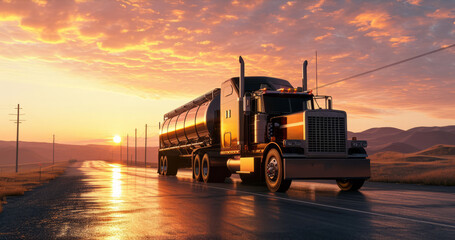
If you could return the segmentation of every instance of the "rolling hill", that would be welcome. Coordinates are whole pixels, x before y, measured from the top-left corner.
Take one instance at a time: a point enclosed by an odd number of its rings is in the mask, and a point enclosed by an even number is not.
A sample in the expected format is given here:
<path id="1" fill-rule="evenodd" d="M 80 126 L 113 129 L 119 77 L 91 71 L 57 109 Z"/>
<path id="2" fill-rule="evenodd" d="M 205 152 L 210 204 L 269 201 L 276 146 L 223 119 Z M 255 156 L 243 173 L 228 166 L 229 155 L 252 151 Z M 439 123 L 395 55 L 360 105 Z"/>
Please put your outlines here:
<path id="1" fill-rule="evenodd" d="M 387 127 L 381 128 L 374 128 L 358 133 L 348 132 L 349 140 L 354 136 L 361 140 L 367 140 L 368 144 L 367 151 L 370 155 L 381 152 L 414 153 L 426 150 L 419 155 L 434 155 L 435 153 L 447 151 L 455 151 L 453 148 L 442 148 L 437 146 L 442 144 L 449 145 L 455 145 L 455 126 L 447 126 L 443 127 L 419 127 L 407 130 Z M 71 159 L 85 160 L 92 159 L 111 160 L 113 159 L 118 160 L 120 154 L 118 146 L 100 145 L 81 145 L 55 144 L 55 157 L 56 161 L 65 161 Z M 30 142 L 20 142 L 20 163 L 43 162 L 52 162 L 52 143 Z M 15 164 L 15 141 L 0 141 L 0 165 Z M 157 163 L 157 147 L 148 147 L 147 162 L 153 163 Z M 144 162 L 144 147 L 138 147 L 138 162 Z M 134 159 L 134 148 L 130 147 L 129 157 Z M 122 158 L 126 160 L 126 147 L 123 147 L 123 154 Z"/>
<path id="2" fill-rule="evenodd" d="M 455 185 L 455 145 L 446 145 L 440 144 L 418 152 L 413 153 L 381 152 L 370 155 L 371 165 L 371 177 L 370 181 L 393 182 L 400 183 L 411 183 L 437 185 Z"/>
<path id="3" fill-rule="evenodd" d="M 443 127 L 419 127 L 410 129 L 406 131 L 394 128 L 374 128 L 358 133 L 348 132 L 349 140 L 354 136 L 361 140 L 367 140 L 368 144 L 367 153 L 372 154 L 379 152 L 392 151 L 402 153 L 408 153 L 420 151 L 439 144 L 455 145 L 455 126 L 447 126 Z"/>

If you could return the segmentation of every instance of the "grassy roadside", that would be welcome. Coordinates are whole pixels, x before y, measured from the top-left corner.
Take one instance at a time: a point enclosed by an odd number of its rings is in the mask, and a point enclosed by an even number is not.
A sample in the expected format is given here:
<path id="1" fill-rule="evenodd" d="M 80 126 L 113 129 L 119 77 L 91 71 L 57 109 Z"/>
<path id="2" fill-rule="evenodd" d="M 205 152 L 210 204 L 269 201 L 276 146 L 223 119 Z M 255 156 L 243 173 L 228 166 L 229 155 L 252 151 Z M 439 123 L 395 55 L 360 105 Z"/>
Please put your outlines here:
<path id="1" fill-rule="evenodd" d="M 2 212 L 2 204 L 6 203 L 6 196 L 17 196 L 22 195 L 26 192 L 36 187 L 53 179 L 62 174 L 70 163 L 68 162 L 62 162 L 54 165 L 39 169 L 34 169 L 21 172 L 17 173 L 13 173 L 3 174 L 0 178 L 0 212 Z"/>
<path id="2" fill-rule="evenodd" d="M 370 181 L 377 182 L 402 183 L 449 186 L 455 186 L 455 146 L 451 145 L 438 145 L 420 152 L 407 154 L 392 152 L 388 152 L 378 153 L 370 156 L 371 162 L 371 177 Z"/>

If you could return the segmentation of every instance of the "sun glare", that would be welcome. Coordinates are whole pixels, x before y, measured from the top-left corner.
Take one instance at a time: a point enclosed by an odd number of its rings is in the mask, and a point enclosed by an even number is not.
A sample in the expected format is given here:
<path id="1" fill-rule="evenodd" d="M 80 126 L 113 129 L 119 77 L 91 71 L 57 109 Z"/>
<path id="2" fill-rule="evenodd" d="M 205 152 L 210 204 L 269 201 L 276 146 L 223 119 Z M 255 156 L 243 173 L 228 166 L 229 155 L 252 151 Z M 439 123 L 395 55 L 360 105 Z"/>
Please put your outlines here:
<path id="1" fill-rule="evenodd" d="M 115 135 L 113 139 L 114 142 L 116 143 L 120 143 L 121 141 L 121 137 L 117 135 Z"/>

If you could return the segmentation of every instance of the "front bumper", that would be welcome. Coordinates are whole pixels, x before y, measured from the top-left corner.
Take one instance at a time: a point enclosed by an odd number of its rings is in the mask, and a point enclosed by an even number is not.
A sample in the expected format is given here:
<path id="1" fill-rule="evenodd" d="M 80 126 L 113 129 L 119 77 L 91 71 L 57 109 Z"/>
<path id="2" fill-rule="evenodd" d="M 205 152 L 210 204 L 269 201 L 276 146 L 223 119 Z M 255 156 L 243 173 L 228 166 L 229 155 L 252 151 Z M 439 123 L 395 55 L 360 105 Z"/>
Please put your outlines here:
<path id="1" fill-rule="evenodd" d="M 290 158 L 283 158 L 284 168 L 284 179 L 327 179 L 350 178 L 370 178 L 370 159 L 313 159 L 288 157 Z"/>

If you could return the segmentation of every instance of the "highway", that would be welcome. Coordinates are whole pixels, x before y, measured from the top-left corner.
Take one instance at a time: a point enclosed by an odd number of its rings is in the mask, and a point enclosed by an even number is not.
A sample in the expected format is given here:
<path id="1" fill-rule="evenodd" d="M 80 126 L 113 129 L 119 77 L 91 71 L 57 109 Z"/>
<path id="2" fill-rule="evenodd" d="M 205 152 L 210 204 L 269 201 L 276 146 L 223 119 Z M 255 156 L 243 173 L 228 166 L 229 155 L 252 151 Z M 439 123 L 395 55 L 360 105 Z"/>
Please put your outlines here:
<path id="1" fill-rule="evenodd" d="M 265 186 L 251 186 L 242 184 L 236 176 L 225 183 L 206 184 L 193 181 L 190 170 L 180 171 L 176 177 L 159 176 L 154 169 L 135 168 L 101 161 L 86 161 L 75 163 L 60 177 L 19 197 L 9 197 L 0 216 L 0 239 L 452 239 L 455 235 L 455 187 L 426 186 L 367 182 L 360 192 L 341 193 L 334 181 L 295 181 L 287 193 L 270 193 Z"/>

